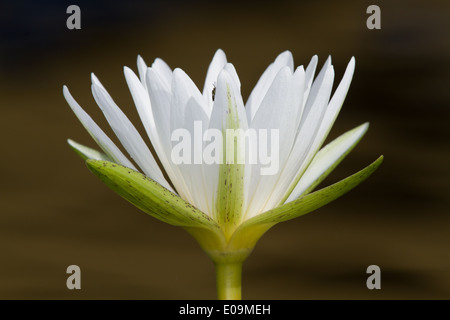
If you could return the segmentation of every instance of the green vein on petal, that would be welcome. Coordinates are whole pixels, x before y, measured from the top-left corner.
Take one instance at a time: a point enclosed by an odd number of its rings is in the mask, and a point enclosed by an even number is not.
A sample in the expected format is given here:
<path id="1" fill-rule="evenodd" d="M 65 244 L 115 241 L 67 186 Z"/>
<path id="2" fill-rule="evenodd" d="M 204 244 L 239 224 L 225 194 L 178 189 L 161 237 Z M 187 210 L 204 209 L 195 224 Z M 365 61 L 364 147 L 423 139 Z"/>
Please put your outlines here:
<path id="1" fill-rule="evenodd" d="M 243 207 L 244 197 L 244 166 L 243 161 L 238 158 L 242 155 L 238 154 L 243 148 L 242 144 L 246 141 L 241 141 L 232 133 L 229 137 L 226 130 L 231 128 L 233 133 L 237 129 L 241 129 L 241 125 L 242 119 L 240 119 L 239 108 L 236 98 L 236 88 L 230 89 L 230 84 L 227 83 L 226 88 L 227 110 L 226 123 L 226 127 L 222 129 L 223 137 L 223 161 L 219 168 L 219 181 L 217 199 L 216 203 L 219 223 L 224 226 L 223 230 L 228 238 L 240 222 Z M 230 154 L 233 154 L 233 159 L 228 159 Z M 221 92 L 218 92 L 218 100 L 220 97 Z"/>
<path id="2" fill-rule="evenodd" d="M 246 221 L 236 230 L 229 244 L 234 247 L 253 247 L 258 239 L 271 227 L 277 223 L 286 221 L 303 215 L 313 211 L 340 197 L 358 185 L 365 180 L 376 170 L 383 160 L 383 156 L 380 156 L 376 161 L 360 171 L 340 181 L 329 186 L 304 196 L 298 199 L 273 209 L 265 212 Z"/>
<path id="3" fill-rule="evenodd" d="M 106 154 L 95 149 L 85 146 L 74 141 L 70 139 L 67 140 L 67 141 L 69 145 L 83 160 L 87 160 L 91 159 L 98 160 L 112 161 Z"/>

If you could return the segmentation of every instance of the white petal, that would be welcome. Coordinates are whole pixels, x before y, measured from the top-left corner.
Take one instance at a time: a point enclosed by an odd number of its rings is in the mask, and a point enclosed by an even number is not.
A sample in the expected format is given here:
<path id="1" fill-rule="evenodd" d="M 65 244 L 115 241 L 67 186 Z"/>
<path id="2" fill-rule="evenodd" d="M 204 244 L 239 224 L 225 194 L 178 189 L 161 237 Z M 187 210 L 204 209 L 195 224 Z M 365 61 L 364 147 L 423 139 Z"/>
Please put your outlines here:
<path id="1" fill-rule="evenodd" d="M 311 160 L 313 155 L 317 153 L 317 152 L 324 142 L 340 110 L 350 85 L 354 70 L 355 65 L 354 58 L 352 58 L 349 63 L 346 69 L 344 76 L 334 94 L 326 109 L 323 117 L 318 131 L 309 149 L 309 155 L 306 159 L 303 165 L 299 170 L 300 173 L 307 169 L 308 164 Z"/>
<path id="2" fill-rule="evenodd" d="M 319 73 L 317 77 L 314 81 L 311 88 L 309 93 L 305 100 L 304 114 L 304 118 L 302 119 L 302 123 L 306 119 L 309 112 L 311 108 L 314 104 L 322 87 L 325 77 L 326 72 L 331 65 L 331 57 L 329 56 L 320 72 Z M 309 82 L 312 79 L 308 79 Z"/>
<path id="3" fill-rule="evenodd" d="M 135 167 L 117 147 L 111 140 L 100 128 L 93 120 L 81 107 L 74 99 L 65 85 L 63 88 L 63 93 L 66 100 L 80 121 L 91 136 L 96 142 L 103 151 L 115 162 L 130 168 L 134 170 L 138 170 Z"/>
<path id="4" fill-rule="evenodd" d="M 282 53 L 278 55 L 274 62 L 275 65 L 279 65 L 283 67 L 287 65 L 290 69 L 293 73 L 294 65 L 292 53 L 288 50 L 287 50 Z"/>
<path id="5" fill-rule="evenodd" d="M 227 63 L 227 59 L 225 54 L 223 50 L 218 49 L 215 54 L 208 68 L 203 90 L 203 95 L 204 99 L 208 102 L 207 107 L 211 110 L 213 106 L 212 92 L 217 85 L 217 79 L 221 71 Z"/>
<path id="6" fill-rule="evenodd" d="M 178 108 L 182 106 L 183 108 L 173 112 L 177 112 L 176 117 L 182 120 L 184 112 L 184 108 L 186 107 L 188 101 L 191 97 L 194 98 L 207 116 L 209 118 L 211 111 L 207 105 L 207 104 L 194 82 L 190 78 L 182 69 L 178 68 L 174 70 L 173 77 L 172 86 L 177 86 L 172 88 L 172 105 Z M 174 127 L 179 128 L 179 123 L 176 123 Z"/>
<path id="7" fill-rule="evenodd" d="M 164 167 L 164 168 L 172 180 L 173 176 L 169 173 L 170 169 L 170 165 L 167 160 L 166 151 L 164 150 L 162 141 L 156 125 L 148 92 L 140 81 L 131 69 L 125 67 L 124 72 L 126 80 L 134 101 L 141 120 L 159 159 Z M 169 127 L 162 124 L 164 123 L 158 122 L 161 132 L 165 131 L 161 129 Z M 169 98 L 170 93 L 165 91 Z M 155 86 L 150 86 L 153 91 Z M 165 109 L 169 110 L 167 105 Z M 166 120 L 168 122 L 168 115 Z"/>
<path id="8" fill-rule="evenodd" d="M 168 88 L 170 88 L 172 81 L 172 71 L 170 67 L 168 66 L 166 62 L 159 58 L 156 58 L 152 65 L 152 69 L 159 74 L 160 78 L 164 81 Z"/>
<path id="9" fill-rule="evenodd" d="M 352 58 L 349 63 L 346 69 L 344 76 L 334 94 L 326 109 L 318 131 L 309 149 L 308 154 L 304 162 L 298 171 L 297 179 L 303 179 L 303 173 L 309 165 L 310 161 L 313 159 L 313 155 L 316 154 L 319 149 L 325 140 L 339 112 L 349 88 L 353 74 L 355 65 L 354 58 Z M 292 190 L 292 184 L 290 188 Z M 300 139 L 302 137 L 299 135 Z"/>
<path id="10" fill-rule="evenodd" d="M 146 72 L 148 67 L 143 59 L 140 55 L 138 55 L 137 62 L 138 71 L 141 83 L 145 89 L 147 88 L 146 81 Z"/>
<path id="11" fill-rule="evenodd" d="M 128 86 L 137 110 L 141 120 L 148 135 L 152 143 L 155 144 L 155 132 L 153 116 L 151 109 L 150 100 L 148 93 L 143 84 L 137 77 L 133 71 L 129 67 L 124 67 L 124 73 L 126 80 Z"/>
<path id="12" fill-rule="evenodd" d="M 208 194 L 206 190 L 206 185 L 203 170 L 203 134 L 208 127 L 209 123 L 209 120 L 196 100 L 191 97 L 188 101 L 185 107 L 184 120 L 183 128 L 188 130 L 191 134 L 191 163 L 177 165 L 183 177 L 186 186 L 192 196 L 192 203 L 199 209 L 209 215 L 212 215 L 212 202 L 208 200 Z"/>
<path id="13" fill-rule="evenodd" d="M 302 165 L 298 170 L 297 179 L 299 179 L 308 166 L 313 156 L 321 146 L 326 138 L 340 110 L 344 100 L 349 88 L 354 71 L 355 65 L 354 57 L 349 62 L 344 75 L 330 102 L 329 103 L 322 120 L 318 131 L 309 149 L 309 154 L 304 161 Z M 299 139 L 303 136 L 299 135 Z M 288 189 L 292 189 L 292 185 L 291 187 Z M 296 182 L 294 179 L 294 183 Z"/>
<path id="14" fill-rule="evenodd" d="M 327 145 L 318 152 L 292 192 L 286 201 L 286 203 L 294 200 L 309 191 L 324 179 L 334 168 L 353 148 L 366 132 L 368 128 L 368 122 L 358 127 L 345 133 Z"/>
<path id="15" fill-rule="evenodd" d="M 114 161 L 106 155 L 106 154 L 78 143 L 70 139 L 66 140 L 70 146 L 85 159 L 101 160 L 110 161 Z"/>
<path id="16" fill-rule="evenodd" d="M 294 132 L 298 132 L 303 114 L 304 109 L 305 91 L 306 80 L 305 73 L 303 66 L 299 66 L 294 73 L 292 83 L 293 92 L 294 106 L 297 106 L 294 111 L 296 115 L 295 126 Z"/>
<path id="17" fill-rule="evenodd" d="M 163 175 L 153 156 L 145 143 L 135 128 L 113 100 L 94 75 L 92 77 L 92 92 L 97 103 L 102 110 L 111 127 L 127 151 L 147 176 L 153 179 L 169 190 L 173 191 Z"/>
<path id="18" fill-rule="evenodd" d="M 154 71 L 153 68 L 148 68 L 146 75 L 147 89 L 150 100 L 150 104 L 157 133 L 159 135 L 160 143 L 166 146 L 170 141 L 170 114 L 171 110 L 170 108 L 171 98 L 170 87 L 166 86 L 165 81 L 161 78 L 160 74 Z"/>
<path id="19" fill-rule="evenodd" d="M 246 211 L 247 218 L 251 217 L 261 212 L 277 184 L 278 179 L 290 153 L 295 139 L 297 122 L 298 118 L 297 113 L 301 112 L 301 97 L 303 92 L 298 87 L 303 88 L 304 77 L 302 77 L 301 69 L 294 77 L 289 67 L 285 66 L 278 73 L 268 91 L 252 121 L 250 127 L 259 131 L 259 129 L 267 130 L 267 143 L 263 146 L 268 149 L 267 155 L 271 156 L 271 163 L 251 165 L 251 176 L 249 186 L 249 190 L 250 202 Z M 272 129 L 276 130 L 278 134 L 278 141 L 276 141 L 277 150 L 271 150 L 272 139 L 277 139 L 273 134 Z M 258 152 L 261 152 L 261 141 L 258 141 Z M 259 134 L 258 140 L 262 138 Z"/>
<path id="20" fill-rule="evenodd" d="M 291 52 L 285 51 L 279 55 L 276 59 L 264 72 L 258 81 L 251 93 L 246 104 L 247 117 L 250 124 L 255 115 L 257 110 L 264 98 L 275 77 L 278 73 L 280 69 L 286 66 L 290 68 L 291 72 L 293 72 L 293 58 Z"/>
<path id="21" fill-rule="evenodd" d="M 216 128 L 220 130 L 227 128 L 228 107 L 228 101 L 227 90 L 229 89 L 232 100 L 236 102 L 235 109 L 236 107 L 236 119 L 239 123 L 235 124 L 240 128 L 247 129 L 248 127 L 248 123 L 243 102 L 242 97 L 239 92 L 237 84 L 234 79 L 227 70 L 223 69 L 218 78 L 218 85 L 221 84 L 221 94 L 217 97 L 222 99 L 214 100 L 214 105 L 212 113 L 210 119 L 210 128 Z"/>
<path id="22" fill-rule="evenodd" d="M 329 103 L 317 136 L 318 142 L 316 143 L 320 146 L 323 143 L 327 136 L 336 119 L 345 99 L 347 93 L 354 73 L 355 65 L 355 60 L 353 56 L 347 66 L 346 70 L 343 77 L 331 99 Z"/>
<path id="23" fill-rule="evenodd" d="M 267 203 L 264 211 L 279 205 L 288 190 L 292 190 L 297 183 L 300 177 L 315 154 L 315 150 L 312 149 L 313 143 L 317 135 L 323 119 L 332 89 L 334 74 L 333 66 L 329 66 L 325 74 L 322 86 L 313 105 L 303 121 L 298 135 L 288 159 L 279 179 L 276 189 Z"/>
<path id="24" fill-rule="evenodd" d="M 210 111 L 206 109 L 206 102 L 193 82 L 183 70 L 178 68 L 173 71 L 172 88 L 172 94 L 170 102 L 170 121 L 164 122 L 171 132 L 173 132 L 178 129 L 185 129 L 189 130 L 192 138 L 194 137 L 193 127 L 193 123 L 186 124 L 186 121 L 202 120 L 202 126 L 206 128 L 209 123 L 209 115 Z M 192 178 L 192 174 L 197 175 L 199 180 L 198 183 L 201 184 L 202 176 L 202 170 L 194 170 L 190 173 L 185 165 L 177 166 L 172 161 L 172 166 L 175 166 L 174 170 L 178 173 L 177 180 L 178 185 L 177 188 L 187 201 L 194 203 L 200 203 L 196 196 L 202 190 L 198 191 L 191 184 Z M 173 147 L 176 143 L 170 140 L 167 145 Z M 188 111 L 195 114 L 188 115 L 188 119 L 186 119 Z M 198 204 L 204 209 L 206 205 Z M 189 111 L 187 109 L 189 103 Z"/>
<path id="25" fill-rule="evenodd" d="M 314 55 L 311 60 L 306 69 L 305 74 L 305 84 L 306 84 L 304 96 L 304 102 L 305 104 L 307 100 L 310 92 L 313 81 L 316 68 L 317 67 L 318 59 L 317 55 Z"/>
<path id="26" fill-rule="evenodd" d="M 156 152 L 166 172 L 180 196 L 187 201 L 193 201 L 189 191 L 178 168 L 171 160 L 171 129 L 170 125 L 171 109 L 171 92 L 159 74 L 152 68 L 148 68 L 146 75 L 146 79 L 149 99 L 148 107 L 145 114 L 140 116 L 143 120 L 147 119 L 149 122 L 150 131 L 149 135 Z"/>
<path id="27" fill-rule="evenodd" d="M 233 64 L 229 63 L 227 63 L 224 68 L 224 69 L 228 71 L 229 74 L 233 79 L 238 89 L 240 90 L 241 86 L 241 83 L 235 68 Z"/>

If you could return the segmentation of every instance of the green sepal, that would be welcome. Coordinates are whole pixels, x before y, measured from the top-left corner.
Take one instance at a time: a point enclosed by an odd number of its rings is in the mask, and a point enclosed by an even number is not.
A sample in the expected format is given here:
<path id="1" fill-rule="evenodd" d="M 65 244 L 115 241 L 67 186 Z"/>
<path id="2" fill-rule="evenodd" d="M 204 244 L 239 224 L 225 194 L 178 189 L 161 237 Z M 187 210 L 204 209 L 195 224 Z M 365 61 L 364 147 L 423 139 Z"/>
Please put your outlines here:
<path id="1" fill-rule="evenodd" d="M 273 226 L 278 223 L 293 219 L 313 211 L 340 197 L 358 185 L 369 177 L 383 161 L 383 156 L 380 156 L 376 161 L 360 171 L 338 182 L 319 190 L 301 197 L 291 202 L 285 204 L 256 216 L 246 221 L 237 228 L 230 240 L 229 248 L 253 248 L 260 237 Z"/>
<path id="2" fill-rule="evenodd" d="M 178 196 L 148 177 L 134 170 L 108 161 L 94 160 L 87 160 L 86 163 L 89 169 L 114 191 L 140 209 L 150 215 L 164 222 L 177 226 L 196 228 L 203 228 L 220 231 L 220 228 L 214 220 Z"/>

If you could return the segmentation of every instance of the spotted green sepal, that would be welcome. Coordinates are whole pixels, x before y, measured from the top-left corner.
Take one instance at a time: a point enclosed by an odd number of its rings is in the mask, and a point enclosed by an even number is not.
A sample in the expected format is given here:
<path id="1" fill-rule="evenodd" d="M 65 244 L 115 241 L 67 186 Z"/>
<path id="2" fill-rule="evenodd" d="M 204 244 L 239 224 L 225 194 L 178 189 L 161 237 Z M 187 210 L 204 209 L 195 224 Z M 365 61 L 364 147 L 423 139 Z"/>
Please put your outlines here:
<path id="1" fill-rule="evenodd" d="M 114 191 L 140 209 L 150 215 L 164 222 L 177 226 L 196 228 L 203 228 L 220 231 L 220 228 L 214 220 L 175 194 L 166 189 L 156 182 L 148 177 L 138 172 L 126 167 L 108 161 L 92 160 L 87 160 L 86 163 L 89 169 Z"/>
<path id="2" fill-rule="evenodd" d="M 269 229 L 277 223 L 286 221 L 303 215 L 313 211 L 340 197 L 358 185 L 365 180 L 376 170 L 383 160 L 383 156 L 380 156 L 376 161 L 360 171 L 338 182 L 327 187 L 301 197 L 298 199 L 258 215 L 244 222 L 235 232 L 230 242 L 229 246 L 235 248 L 253 248 L 260 237 Z"/>

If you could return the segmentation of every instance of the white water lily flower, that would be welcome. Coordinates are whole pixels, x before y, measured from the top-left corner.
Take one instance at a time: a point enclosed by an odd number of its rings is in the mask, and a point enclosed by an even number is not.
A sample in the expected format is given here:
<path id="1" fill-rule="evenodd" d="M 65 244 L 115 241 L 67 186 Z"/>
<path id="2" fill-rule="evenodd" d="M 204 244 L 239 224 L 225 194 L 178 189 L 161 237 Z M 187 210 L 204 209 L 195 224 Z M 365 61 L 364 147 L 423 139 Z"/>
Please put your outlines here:
<path id="1" fill-rule="evenodd" d="M 339 182 L 315 192 L 310 193 L 337 165 L 359 141 L 369 127 L 367 123 L 345 133 L 321 149 L 342 105 L 350 85 L 355 66 L 354 57 L 350 60 L 344 75 L 332 96 L 334 70 L 329 57 L 315 79 L 317 56 L 313 57 L 306 69 L 301 66 L 295 69 L 292 55 L 288 50 L 279 55 L 263 74 L 244 105 L 240 90 L 240 81 L 233 65 L 228 63 L 224 52 L 218 49 L 209 67 L 202 93 L 182 69 L 172 70 L 162 59 L 156 59 L 150 68 L 138 57 L 139 78 L 130 68 L 124 67 L 125 78 L 141 119 L 155 152 L 155 157 L 136 129 L 117 105 L 97 78 L 92 74 L 92 91 L 95 99 L 120 142 L 135 164 L 118 148 L 79 105 L 64 86 L 64 96 L 83 125 L 104 152 L 100 152 L 69 140 L 69 144 L 86 160 L 88 167 L 110 187 L 139 208 L 164 222 L 183 227 L 194 236 L 216 264 L 219 298 L 240 298 L 240 266 L 263 233 L 277 223 L 294 218 L 318 208 L 340 196 L 367 178 L 381 163 L 382 157 L 361 171 Z M 172 134 L 181 127 L 192 135 L 214 129 L 224 133 L 222 153 L 216 154 L 223 162 L 198 164 L 174 163 L 173 152 L 177 143 Z M 268 163 L 228 163 L 226 155 L 235 152 L 232 157 L 235 161 L 239 150 L 244 149 L 248 156 L 257 158 L 249 138 L 247 146 L 231 136 L 224 135 L 227 129 L 258 130 L 275 128 L 280 144 L 270 150 L 277 153 L 277 168 L 270 174 L 262 174 Z M 210 139 L 202 135 L 201 150 L 205 149 Z"/>

